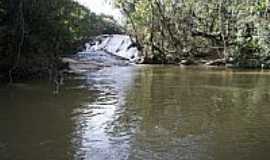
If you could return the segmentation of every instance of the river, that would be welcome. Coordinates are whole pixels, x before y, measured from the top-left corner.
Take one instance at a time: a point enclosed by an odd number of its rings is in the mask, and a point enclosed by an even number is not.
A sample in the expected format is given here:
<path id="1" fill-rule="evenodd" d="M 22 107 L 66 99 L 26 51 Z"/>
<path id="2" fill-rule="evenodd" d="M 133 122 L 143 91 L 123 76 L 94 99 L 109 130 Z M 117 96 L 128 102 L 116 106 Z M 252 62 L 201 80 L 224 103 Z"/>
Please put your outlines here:
<path id="1" fill-rule="evenodd" d="M 174 66 L 154 66 L 142 65 L 140 66 L 118 66 L 110 67 L 94 72 L 85 73 L 79 76 L 71 76 L 65 80 L 65 85 L 61 87 L 58 95 L 54 95 L 52 88 L 48 81 L 35 81 L 7 86 L 0 85 L 0 160 L 7 160 L 151 160 L 269 160 L 270 153 L 270 71 L 257 71 L 191 67 L 185 68 Z"/>

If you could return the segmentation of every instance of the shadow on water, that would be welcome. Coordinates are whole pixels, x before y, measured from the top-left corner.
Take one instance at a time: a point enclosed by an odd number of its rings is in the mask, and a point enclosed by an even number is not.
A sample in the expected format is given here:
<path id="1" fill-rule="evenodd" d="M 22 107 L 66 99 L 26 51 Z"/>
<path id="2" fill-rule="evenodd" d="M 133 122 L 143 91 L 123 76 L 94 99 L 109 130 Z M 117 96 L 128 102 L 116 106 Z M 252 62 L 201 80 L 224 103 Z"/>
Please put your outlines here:
<path id="1" fill-rule="evenodd" d="M 270 129 L 269 125 L 270 121 L 270 77 L 269 72 L 255 72 L 220 69 L 186 68 L 154 66 L 132 66 L 120 67 L 114 66 L 67 80 L 59 95 L 54 97 L 46 82 L 36 82 L 18 85 L 11 88 L 0 87 L 0 102 L 1 106 L 0 119 L 0 159 L 16 159 L 23 160 L 40 159 L 49 160 L 53 159 L 118 160 L 139 160 L 143 159 L 164 160 L 176 160 L 180 159 L 195 160 L 252 160 L 256 159 L 267 160 L 270 156 Z"/>

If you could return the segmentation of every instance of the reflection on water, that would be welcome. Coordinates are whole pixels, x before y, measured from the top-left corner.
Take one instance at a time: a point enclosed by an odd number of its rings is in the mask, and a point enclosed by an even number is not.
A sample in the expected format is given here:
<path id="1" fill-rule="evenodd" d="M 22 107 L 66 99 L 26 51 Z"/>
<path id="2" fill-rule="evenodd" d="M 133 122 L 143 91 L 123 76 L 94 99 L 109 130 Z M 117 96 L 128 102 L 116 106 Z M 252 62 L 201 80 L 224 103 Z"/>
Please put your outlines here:
<path id="1" fill-rule="evenodd" d="M 207 69 L 152 66 L 142 66 L 138 67 L 131 66 L 127 67 L 113 67 L 79 77 L 74 77 L 68 80 L 58 96 L 53 96 L 52 91 L 48 86 L 47 82 L 34 82 L 30 84 L 18 84 L 11 87 L 0 87 L 0 159 L 30 160 L 35 159 L 50 160 L 55 159 L 59 160 L 74 159 L 97 160 L 142 160 L 146 159 L 161 160 L 229 160 L 268 160 L 270 156 L 270 86 L 270 72 L 252 71 L 237 71 L 221 69 Z"/>
<path id="2" fill-rule="evenodd" d="M 111 127 L 115 126 L 112 121 L 117 121 L 118 117 L 123 111 L 125 106 L 125 102 L 126 94 L 133 84 L 135 68 L 133 67 L 112 67 L 93 73 L 88 73 L 86 84 L 89 90 L 92 90 L 96 92 L 98 96 L 95 101 L 89 102 L 83 105 L 82 108 L 78 108 L 74 109 L 75 116 L 73 118 L 78 125 L 84 124 L 85 126 L 81 135 L 74 137 L 75 141 L 79 141 L 77 149 L 77 153 L 74 157 L 95 160 L 104 159 L 127 159 L 129 151 L 130 135 L 126 132 L 115 132 L 114 128 Z"/>

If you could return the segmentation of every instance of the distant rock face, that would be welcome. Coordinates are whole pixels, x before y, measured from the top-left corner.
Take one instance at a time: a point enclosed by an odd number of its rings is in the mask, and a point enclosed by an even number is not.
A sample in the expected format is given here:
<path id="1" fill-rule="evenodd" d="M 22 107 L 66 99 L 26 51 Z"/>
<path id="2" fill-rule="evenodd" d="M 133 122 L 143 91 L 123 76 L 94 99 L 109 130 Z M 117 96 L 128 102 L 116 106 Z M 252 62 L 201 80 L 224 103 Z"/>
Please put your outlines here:
<path id="1" fill-rule="evenodd" d="M 102 35 L 97 37 L 93 40 L 91 42 L 85 43 L 85 47 L 84 51 L 81 51 L 70 57 L 63 57 L 62 59 L 63 63 L 68 64 L 68 73 L 76 73 L 80 74 L 85 72 L 99 70 L 107 67 L 118 66 L 125 66 L 130 65 L 134 63 L 139 63 L 143 59 L 140 55 L 137 47 L 132 41 L 129 36 L 125 35 Z"/>
<path id="2" fill-rule="evenodd" d="M 96 37 L 96 39 L 91 44 L 89 43 L 85 44 L 86 48 L 86 52 L 90 52 L 105 51 L 117 56 L 124 58 L 130 61 L 131 62 L 137 63 L 141 61 L 143 59 L 142 58 L 138 49 L 133 43 L 131 39 L 128 35 L 121 35 L 116 34 L 112 35 L 103 35 Z"/>

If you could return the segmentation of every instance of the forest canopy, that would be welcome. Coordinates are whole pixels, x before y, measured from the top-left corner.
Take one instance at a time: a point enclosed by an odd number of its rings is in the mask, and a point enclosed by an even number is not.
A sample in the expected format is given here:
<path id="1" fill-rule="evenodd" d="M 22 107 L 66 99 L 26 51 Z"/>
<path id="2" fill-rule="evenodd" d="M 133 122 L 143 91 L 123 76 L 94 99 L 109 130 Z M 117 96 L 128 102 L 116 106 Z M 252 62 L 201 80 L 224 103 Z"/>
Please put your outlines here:
<path id="1" fill-rule="evenodd" d="M 106 33 L 117 33 L 121 32 L 120 28 L 116 22 L 112 17 L 103 15 L 97 15 L 93 13 L 87 8 L 72 0 L 0 0 L 0 73 L 7 75 L 8 73 L 12 76 L 25 76 L 28 74 L 41 74 L 56 67 L 59 55 L 67 54 L 75 52 L 77 47 L 81 45 L 91 37 Z"/>
<path id="2" fill-rule="evenodd" d="M 270 54 L 270 7 L 269 0 L 115 0 L 116 7 L 119 7 L 128 18 L 128 22 L 127 26 L 132 34 L 137 37 L 137 41 L 144 47 L 144 53 L 146 57 L 159 63 L 166 63 L 169 57 L 173 57 L 176 62 L 184 57 L 189 57 L 193 58 L 200 57 L 229 59 L 234 61 L 238 66 L 245 65 L 251 61 L 256 66 L 266 62 Z"/>

